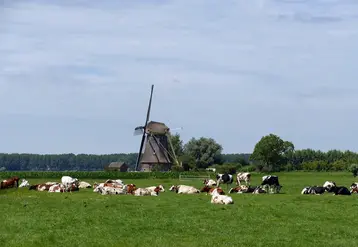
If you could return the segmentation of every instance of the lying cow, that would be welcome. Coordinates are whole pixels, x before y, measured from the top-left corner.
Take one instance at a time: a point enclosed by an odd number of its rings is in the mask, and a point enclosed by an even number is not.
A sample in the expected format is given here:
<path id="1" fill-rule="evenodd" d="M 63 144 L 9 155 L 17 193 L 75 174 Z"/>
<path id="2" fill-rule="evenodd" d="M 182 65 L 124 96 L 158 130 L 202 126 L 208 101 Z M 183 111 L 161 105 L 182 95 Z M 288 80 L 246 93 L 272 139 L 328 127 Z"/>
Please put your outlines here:
<path id="1" fill-rule="evenodd" d="M 317 186 L 307 186 L 309 187 L 305 187 L 301 192 L 301 194 L 312 194 L 319 195 L 323 194 L 326 190 L 326 188 L 325 187 Z"/>
<path id="2" fill-rule="evenodd" d="M 260 186 L 259 186 L 257 187 L 256 187 L 252 193 L 253 194 L 264 194 L 268 192 Z"/>
<path id="3" fill-rule="evenodd" d="M 328 191 L 333 187 L 336 187 L 336 183 L 333 181 L 327 181 L 323 184 L 323 186 L 327 192 Z"/>
<path id="4" fill-rule="evenodd" d="M 53 186 L 53 184 L 48 184 L 44 183 L 43 184 L 39 184 L 31 185 L 29 188 L 29 190 L 46 191 L 48 191 L 51 186 Z"/>
<path id="5" fill-rule="evenodd" d="M 209 193 L 211 195 L 216 193 L 222 195 L 224 195 L 225 194 L 223 190 L 220 187 L 216 188 L 208 186 L 204 186 L 200 191 L 201 192 L 206 192 L 208 196 Z"/>
<path id="6" fill-rule="evenodd" d="M 78 188 L 83 189 L 87 188 L 91 188 L 92 187 L 91 184 L 87 183 L 88 182 L 81 181 L 80 183 L 79 181 L 79 185 Z"/>
<path id="7" fill-rule="evenodd" d="M 134 196 L 158 196 L 160 189 L 158 185 L 157 187 L 155 187 L 153 191 L 146 188 L 139 188 L 134 191 Z"/>
<path id="8" fill-rule="evenodd" d="M 179 194 L 193 194 L 200 193 L 200 191 L 194 187 L 193 186 L 183 185 L 172 185 L 169 190 L 170 191 L 174 191 Z"/>
<path id="9" fill-rule="evenodd" d="M 226 205 L 228 204 L 232 204 L 234 203 L 232 197 L 225 195 L 221 195 L 216 192 L 215 191 L 212 195 L 211 202 L 213 204 L 222 204 Z"/>
<path id="10" fill-rule="evenodd" d="M 330 188 L 328 192 L 333 193 L 335 195 L 351 195 L 351 193 L 347 187 L 341 186 L 334 186 Z"/>
<path id="11" fill-rule="evenodd" d="M 162 185 L 157 185 L 159 186 L 154 186 L 146 187 L 145 189 L 149 190 L 151 192 L 155 192 L 155 190 L 158 190 L 158 192 L 165 192 L 164 186 Z"/>
<path id="12" fill-rule="evenodd" d="M 23 179 L 22 180 L 22 181 L 20 185 L 19 184 L 19 188 L 28 187 L 30 186 L 30 184 L 27 180 Z"/>
<path id="13" fill-rule="evenodd" d="M 350 187 L 351 190 L 349 191 L 352 193 L 358 193 L 358 183 L 352 183 Z"/>
<path id="14" fill-rule="evenodd" d="M 217 184 L 218 183 L 214 180 L 210 179 L 204 179 L 203 184 L 207 186 L 216 186 Z"/>

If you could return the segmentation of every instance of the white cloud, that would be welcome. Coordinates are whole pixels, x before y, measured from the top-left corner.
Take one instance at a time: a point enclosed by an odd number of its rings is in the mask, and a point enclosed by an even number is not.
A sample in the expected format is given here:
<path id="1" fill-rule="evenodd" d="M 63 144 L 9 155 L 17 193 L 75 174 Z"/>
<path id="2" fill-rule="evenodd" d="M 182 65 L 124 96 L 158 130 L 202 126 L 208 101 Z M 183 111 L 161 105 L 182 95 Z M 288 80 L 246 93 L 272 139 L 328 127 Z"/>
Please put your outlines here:
<path id="1" fill-rule="evenodd" d="M 322 0 L 300 1 L 267 0 L 245 1 L 172 1 L 105 1 L 63 1 L 5 2 L 0 25 L 0 114 L 9 122 L 17 120 L 14 114 L 22 114 L 32 121 L 44 121 L 47 117 L 55 125 L 62 121 L 67 123 L 72 132 L 81 131 L 76 123 L 78 118 L 88 120 L 81 123 L 84 128 L 94 128 L 91 134 L 95 139 L 105 135 L 111 139 L 100 144 L 85 145 L 83 141 L 56 131 L 52 134 L 53 145 L 43 145 L 44 137 L 35 146 L 2 144 L 3 151 L 67 152 L 137 152 L 138 140 L 131 136 L 133 128 L 143 122 L 149 95 L 150 85 L 155 84 L 152 118 L 161 121 L 170 121 L 175 127 L 183 126 L 182 135 L 186 141 L 193 136 L 209 135 L 221 142 L 226 152 L 250 152 L 258 139 L 272 130 L 293 141 L 297 147 L 328 148 L 354 148 L 346 133 L 353 130 L 348 128 L 337 130 L 339 120 L 333 117 L 345 113 L 348 121 L 355 121 L 350 112 L 357 109 L 356 97 L 358 92 L 356 63 L 358 36 L 356 30 L 358 5 L 353 1 L 334 1 Z M 28 132 L 35 131 L 37 136 L 45 135 L 41 130 L 25 125 L 17 126 Z M 336 142 L 332 143 L 322 140 L 321 136 L 335 133 Z M 322 112 L 329 114 L 331 118 L 322 123 Z M 15 132 L 11 136 L 18 141 L 23 138 Z M 117 124 L 107 126 L 106 119 Z M 1 135 L 10 136 L 6 130 L 2 130 Z M 64 141 L 57 144 L 56 137 Z M 307 118 L 311 128 L 307 130 Z M 71 146 L 66 146 L 66 142 L 72 142 Z"/>

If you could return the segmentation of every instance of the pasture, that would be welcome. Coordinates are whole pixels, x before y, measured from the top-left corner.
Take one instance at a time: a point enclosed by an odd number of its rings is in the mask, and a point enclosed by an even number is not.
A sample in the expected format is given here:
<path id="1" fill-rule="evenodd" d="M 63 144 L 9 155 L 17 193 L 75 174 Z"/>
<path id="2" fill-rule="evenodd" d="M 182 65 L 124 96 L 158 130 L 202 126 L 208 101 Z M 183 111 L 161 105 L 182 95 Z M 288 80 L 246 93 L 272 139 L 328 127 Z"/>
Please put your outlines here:
<path id="1" fill-rule="evenodd" d="M 332 180 L 341 185 L 349 187 L 355 180 L 350 173 L 318 173 L 292 172 L 290 173 L 273 173 L 279 176 L 280 183 L 283 187 L 280 194 L 230 194 L 234 200 L 234 205 L 214 205 L 210 203 L 210 196 L 203 193 L 195 195 L 179 195 L 168 190 L 171 184 L 186 184 L 202 188 L 202 181 L 180 181 L 176 179 L 122 179 L 126 183 L 133 183 L 140 187 L 163 184 L 166 190 L 158 196 L 136 197 L 129 195 L 102 195 L 94 193 L 92 189 L 82 189 L 78 192 L 68 193 L 54 193 L 31 191 L 25 188 L 0 190 L 0 244 L 7 247 L 34 246 L 122 246 L 164 247 L 171 246 L 324 246 L 358 246 L 358 238 L 356 233 L 358 204 L 358 196 L 335 196 L 327 193 L 321 196 L 300 194 L 303 187 L 310 185 L 321 185 L 327 180 Z M 31 184 L 50 181 L 60 181 L 60 178 L 44 178 L 28 179 Z M 258 185 L 261 181 L 262 174 L 253 173 L 251 185 Z M 82 179 L 90 183 L 103 181 L 103 179 Z M 227 192 L 226 185 L 221 186 Z"/>

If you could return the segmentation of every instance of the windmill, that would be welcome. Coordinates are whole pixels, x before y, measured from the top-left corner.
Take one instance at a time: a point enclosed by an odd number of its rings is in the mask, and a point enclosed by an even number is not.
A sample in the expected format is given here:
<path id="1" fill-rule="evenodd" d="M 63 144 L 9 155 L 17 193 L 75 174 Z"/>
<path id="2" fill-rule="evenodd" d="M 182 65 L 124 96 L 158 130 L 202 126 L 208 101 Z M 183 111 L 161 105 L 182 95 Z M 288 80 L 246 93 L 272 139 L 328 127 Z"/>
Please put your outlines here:
<path id="1" fill-rule="evenodd" d="M 142 135 L 138 156 L 135 168 L 136 171 L 141 170 L 150 170 L 155 165 L 159 165 L 161 168 L 161 170 L 170 170 L 172 164 L 179 165 L 179 163 L 176 156 L 171 142 L 170 133 L 170 129 L 164 123 L 160 122 L 152 121 L 148 122 L 149 120 L 152 100 L 154 85 L 151 86 L 151 91 L 145 124 L 141 126 L 136 127 L 134 131 L 134 135 Z M 143 148 L 145 144 L 144 153 L 143 152 Z"/>

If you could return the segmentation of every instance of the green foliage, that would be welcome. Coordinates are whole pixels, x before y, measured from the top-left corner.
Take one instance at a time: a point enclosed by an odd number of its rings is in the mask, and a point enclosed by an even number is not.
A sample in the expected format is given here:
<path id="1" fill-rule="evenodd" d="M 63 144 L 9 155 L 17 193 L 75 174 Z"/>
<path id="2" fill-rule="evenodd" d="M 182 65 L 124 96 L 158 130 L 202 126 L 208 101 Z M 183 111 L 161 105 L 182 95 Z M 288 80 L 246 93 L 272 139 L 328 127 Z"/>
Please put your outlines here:
<path id="1" fill-rule="evenodd" d="M 195 159 L 195 163 L 197 168 L 206 168 L 215 163 L 219 160 L 221 161 L 221 158 L 222 146 L 215 141 L 214 139 L 201 137 L 202 138 L 197 139 L 193 138 L 184 146 L 184 153 L 189 156 L 194 158 Z"/>
<path id="2" fill-rule="evenodd" d="M 352 173 L 354 177 L 357 177 L 358 175 L 358 164 L 352 164 L 348 167 L 348 171 Z"/>
<path id="3" fill-rule="evenodd" d="M 285 163 L 285 155 L 290 153 L 294 151 L 294 146 L 291 142 L 283 141 L 279 136 L 272 134 L 267 135 L 261 138 L 261 139 L 255 146 L 253 154 L 250 156 L 250 160 L 252 160 L 260 163 L 263 165 L 267 171 L 279 171 L 281 168 L 281 164 Z"/>

